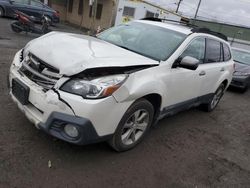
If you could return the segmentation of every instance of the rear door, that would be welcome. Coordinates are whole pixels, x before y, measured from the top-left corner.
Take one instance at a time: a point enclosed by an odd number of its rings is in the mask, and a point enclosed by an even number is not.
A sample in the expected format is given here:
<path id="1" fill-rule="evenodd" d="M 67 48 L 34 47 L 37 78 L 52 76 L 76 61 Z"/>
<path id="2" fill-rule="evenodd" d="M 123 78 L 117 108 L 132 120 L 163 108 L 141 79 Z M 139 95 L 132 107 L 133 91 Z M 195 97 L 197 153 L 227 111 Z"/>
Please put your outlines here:
<path id="1" fill-rule="evenodd" d="M 220 41 L 210 38 L 206 38 L 206 51 L 205 56 L 204 63 L 199 66 L 200 72 L 199 76 L 201 77 L 202 81 L 200 96 L 202 96 L 216 92 L 214 90 L 215 85 L 218 81 L 225 70 L 225 66 L 223 53 L 223 45 Z"/>

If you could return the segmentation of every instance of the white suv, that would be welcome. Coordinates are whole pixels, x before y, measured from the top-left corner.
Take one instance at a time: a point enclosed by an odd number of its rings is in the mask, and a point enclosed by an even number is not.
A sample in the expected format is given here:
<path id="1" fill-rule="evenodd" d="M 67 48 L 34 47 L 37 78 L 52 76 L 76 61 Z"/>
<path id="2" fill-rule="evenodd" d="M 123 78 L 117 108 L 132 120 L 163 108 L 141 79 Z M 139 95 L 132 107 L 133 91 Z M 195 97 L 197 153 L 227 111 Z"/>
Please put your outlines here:
<path id="1" fill-rule="evenodd" d="M 10 95 L 27 117 L 38 128 L 55 137 L 71 143 L 82 145 L 103 141 L 108 141 L 113 148 L 118 151 L 124 151 L 132 148 L 142 140 L 152 124 L 157 122 L 161 118 L 195 106 L 201 106 L 208 111 L 213 111 L 232 79 L 234 66 L 229 45 L 222 36 L 199 28 L 194 28 L 178 23 L 139 20 L 107 30 L 96 37 L 57 32 L 52 32 L 28 43 L 25 48 L 19 51 L 16 55 L 11 66 L 9 79 L 10 85 Z"/>

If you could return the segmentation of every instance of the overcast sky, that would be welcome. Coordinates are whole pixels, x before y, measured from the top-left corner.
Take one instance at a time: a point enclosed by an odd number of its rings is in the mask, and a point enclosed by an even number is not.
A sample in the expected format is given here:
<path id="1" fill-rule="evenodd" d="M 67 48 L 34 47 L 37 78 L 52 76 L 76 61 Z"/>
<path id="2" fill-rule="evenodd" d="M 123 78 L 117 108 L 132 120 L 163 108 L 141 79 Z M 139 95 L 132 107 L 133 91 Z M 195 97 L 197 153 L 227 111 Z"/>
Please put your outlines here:
<path id="1" fill-rule="evenodd" d="M 201 19 L 217 20 L 221 22 L 224 22 L 233 24 L 242 25 L 250 27 L 250 0 L 201 0 L 201 5 L 198 14 L 198 18 Z M 191 17 L 194 17 L 195 13 L 199 0 L 183 0 L 181 4 L 178 12 Z M 146 0 L 150 2 L 151 2 L 172 10 L 176 10 L 177 5 L 176 5 L 179 0 Z"/>

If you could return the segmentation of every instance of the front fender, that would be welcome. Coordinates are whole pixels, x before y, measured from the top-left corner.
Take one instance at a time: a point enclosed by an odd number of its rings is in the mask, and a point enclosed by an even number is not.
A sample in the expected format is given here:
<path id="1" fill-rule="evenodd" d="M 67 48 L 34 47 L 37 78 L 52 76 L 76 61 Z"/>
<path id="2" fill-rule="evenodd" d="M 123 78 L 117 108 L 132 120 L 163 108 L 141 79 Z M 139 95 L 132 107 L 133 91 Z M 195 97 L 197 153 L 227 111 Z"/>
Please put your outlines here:
<path id="1" fill-rule="evenodd" d="M 163 98 L 165 98 L 166 84 L 163 83 L 160 78 L 162 74 L 154 74 L 154 70 L 148 69 L 148 70 L 140 72 L 134 73 L 136 74 L 131 74 L 128 79 L 123 85 L 123 86 L 116 91 L 113 95 L 117 102 L 134 101 L 147 95 L 152 94 L 157 94 L 161 96 Z"/>

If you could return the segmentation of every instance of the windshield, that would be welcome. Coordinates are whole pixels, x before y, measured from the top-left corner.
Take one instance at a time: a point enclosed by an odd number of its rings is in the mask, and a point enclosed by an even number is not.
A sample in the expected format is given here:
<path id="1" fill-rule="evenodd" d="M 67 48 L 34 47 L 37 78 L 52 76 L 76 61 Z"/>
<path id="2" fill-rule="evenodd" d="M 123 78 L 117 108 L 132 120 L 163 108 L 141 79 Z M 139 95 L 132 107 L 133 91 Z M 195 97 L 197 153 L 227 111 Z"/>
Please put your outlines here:
<path id="1" fill-rule="evenodd" d="M 158 61 L 163 61 L 170 57 L 170 56 L 178 47 L 182 43 L 186 37 L 186 35 L 175 31 L 152 25 L 135 22 L 132 22 L 125 25 L 121 25 L 110 29 L 102 33 L 97 36 L 98 38 L 111 43 L 118 46 L 142 55 Z"/>
<path id="2" fill-rule="evenodd" d="M 250 52 L 247 52 L 238 50 L 232 49 L 233 59 L 238 62 L 241 63 L 245 64 L 250 65 Z"/>

